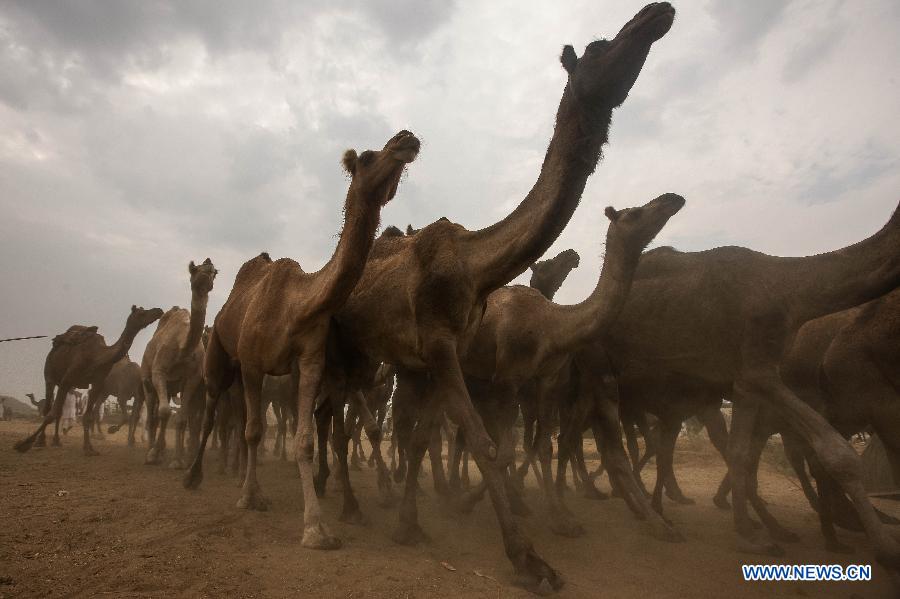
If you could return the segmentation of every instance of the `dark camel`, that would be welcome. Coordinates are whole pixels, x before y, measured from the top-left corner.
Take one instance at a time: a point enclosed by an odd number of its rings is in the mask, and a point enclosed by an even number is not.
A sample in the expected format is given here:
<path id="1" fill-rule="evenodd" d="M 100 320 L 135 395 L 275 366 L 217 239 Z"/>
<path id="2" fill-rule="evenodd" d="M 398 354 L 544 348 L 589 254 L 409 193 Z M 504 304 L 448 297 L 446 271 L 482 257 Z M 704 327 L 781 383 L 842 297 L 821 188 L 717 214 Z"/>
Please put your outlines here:
<path id="1" fill-rule="evenodd" d="M 56 336 L 45 363 L 44 373 L 47 399 L 54 397 L 54 388 L 56 393 L 53 403 L 36 431 L 15 445 L 15 449 L 21 452 L 27 451 L 50 423 L 57 421 L 52 444 L 60 446 L 58 425 L 67 393 L 72 389 L 91 387 L 83 418 L 84 437 L 83 450 L 86 456 L 99 455 L 92 446 L 90 438 L 93 410 L 96 403 L 107 396 L 102 387 L 115 363 L 125 356 L 138 332 L 163 316 L 160 308 L 147 309 L 132 306 L 122 333 L 114 344 L 107 345 L 102 335 L 97 333 L 97 327 L 74 325 L 64 333 Z"/>
<path id="2" fill-rule="evenodd" d="M 895 288 L 900 280 L 900 260 L 896 259 L 900 241 L 900 214 L 896 210 L 883 229 L 868 239 L 840 250 L 806 258 L 779 258 L 732 246 L 702 252 L 684 253 L 665 247 L 647 253 L 640 263 L 628 303 L 604 343 L 615 370 L 622 377 L 638 380 L 643 376 L 683 376 L 728 389 L 735 404 L 733 427 L 729 439 L 729 468 L 733 485 L 735 526 L 746 550 L 763 552 L 780 551 L 779 547 L 758 541 L 746 508 L 748 498 L 774 537 L 789 540 L 793 537 L 776 524 L 756 492 L 749 473 L 752 433 L 759 401 L 767 402 L 814 451 L 824 469 L 850 497 L 882 563 L 895 568 L 900 564 L 900 546 L 879 520 L 861 485 L 859 457 L 826 420 L 785 386 L 778 373 L 779 360 L 794 333 L 808 320 L 862 303 Z"/>

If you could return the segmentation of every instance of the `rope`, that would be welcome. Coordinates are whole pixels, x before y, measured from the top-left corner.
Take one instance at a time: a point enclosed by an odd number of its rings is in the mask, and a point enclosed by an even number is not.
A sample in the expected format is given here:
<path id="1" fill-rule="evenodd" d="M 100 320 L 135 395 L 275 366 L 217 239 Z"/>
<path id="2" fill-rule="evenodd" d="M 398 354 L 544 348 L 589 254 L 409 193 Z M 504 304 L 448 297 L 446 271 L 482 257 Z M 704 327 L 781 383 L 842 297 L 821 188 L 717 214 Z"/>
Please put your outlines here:
<path id="1" fill-rule="evenodd" d="M 44 335 L 39 335 L 41 336 L 36 336 L 24 337 L 14 338 L 0 339 L 0 343 L 9 341 L 13 341 L 33 339 L 45 338 L 48 336 Z"/>

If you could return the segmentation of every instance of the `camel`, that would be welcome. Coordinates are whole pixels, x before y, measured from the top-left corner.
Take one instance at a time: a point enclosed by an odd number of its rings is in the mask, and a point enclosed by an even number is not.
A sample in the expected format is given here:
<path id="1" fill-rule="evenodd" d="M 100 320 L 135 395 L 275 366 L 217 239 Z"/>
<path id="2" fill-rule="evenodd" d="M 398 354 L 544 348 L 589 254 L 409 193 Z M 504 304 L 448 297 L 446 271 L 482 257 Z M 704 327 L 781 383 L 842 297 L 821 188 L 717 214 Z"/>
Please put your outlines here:
<path id="1" fill-rule="evenodd" d="M 141 379 L 140 366 L 134 362 L 126 355 L 114 365 L 102 387 L 108 394 L 116 397 L 121 413 L 121 423 L 108 426 L 108 434 L 114 434 L 122 426 L 129 425 L 128 438 L 128 446 L 135 446 L 135 434 L 136 419 L 139 418 L 140 407 L 143 402 L 143 392 Z M 133 400 L 132 413 L 130 419 L 127 405 L 130 400 Z M 105 401 L 106 397 L 100 400 Z"/>
<path id="2" fill-rule="evenodd" d="M 569 362 L 572 355 L 607 330 L 625 303 L 632 278 L 642 251 L 684 203 L 684 199 L 674 194 L 665 194 L 640 207 L 617 211 L 610 207 L 605 210 L 610 223 L 606 238 L 606 257 L 595 289 L 587 299 L 575 306 L 562 306 L 549 301 L 530 287 L 518 286 L 504 287 L 489 296 L 482 323 L 462 363 L 467 379 L 476 378 L 484 383 L 478 387 L 470 385 L 470 391 L 479 388 L 475 403 L 490 406 L 496 417 L 506 417 L 506 422 L 497 422 L 497 434 L 508 441 L 506 459 L 511 459 L 514 443 L 504 435 L 512 430 L 518 389 L 527 381 L 535 381 L 537 390 L 538 430 L 535 440 L 541 464 L 541 479 L 551 527 L 558 534 L 573 536 L 583 534 L 583 529 L 573 521 L 553 485 L 550 462 L 552 453 L 549 424 L 560 378 L 569 376 Z"/>
<path id="3" fill-rule="evenodd" d="M 679 252 L 671 248 L 660 248 L 647 253 L 640 262 L 630 297 L 618 321 L 603 339 L 603 349 L 582 355 L 586 362 L 611 360 L 614 371 L 622 378 L 640 381 L 642 377 L 681 376 L 729 390 L 735 410 L 728 448 L 729 469 L 733 486 L 735 526 L 745 550 L 766 553 L 782 551 L 779 546 L 758 540 L 745 506 L 748 498 L 774 537 L 790 541 L 792 537 L 771 518 L 748 476 L 753 425 L 760 400 L 766 402 L 811 446 L 824 469 L 849 494 L 881 562 L 896 568 L 900 562 L 900 547 L 881 523 L 864 492 L 859 475 L 859 457 L 823 417 L 786 387 L 778 374 L 779 360 L 793 334 L 808 320 L 859 304 L 885 293 L 900 283 L 900 261 L 896 260 L 900 240 L 900 212 L 896 211 L 878 233 L 850 247 L 810 257 L 780 258 L 737 247 L 724 247 L 701 252 Z M 588 369 L 588 389 L 603 369 Z"/>
<path id="4" fill-rule="evenodd" d="M 304 530 L 302 544 L 308 548 L 335 549 L 341 544 L 324 525 L 312 478 L 313 407 L 321 385 L 330 320 L 357 284 L 372 246 L 382 207 L 395 196 L 403 171 L 418 155 L 420 142 L 411 132 L 403 130 L 390 139 L 381 151 L 345 152 L 342 163 L 351 179 L 344 210 L 345 221 L 337 247 L 329 262 L 317 273 L 305 273 L 295 261 L 286 258 L 273 262 L 266 252 L 244 264 L 237 275 L 232 292 L 214 321 L 204 367 L 208 393 L 202 439 L 195 459 L 184 480 L 186 488 L 196 488 L 202 480 L 202 460 L 218 397 L 239 377 L 243 384 L 246 409 L 245 437 L 248 447 L 246 475 L 238 508 L 265 510 L 269 503 L 262 493 L 256 476 L 257 450 L 262 434 L 261 392 L 264 376 L 293 374 L 298 378 L 298 424 L 295 445 L 304 498 Z"/>
<path id="5" fill-rule="evenodd" d="M 364 392 L 367 407 L 372 415 L 379 430 L 383 430 L 387 411 L 387 406 L 393 392 L 396 375 L 396 371 L 390 364 L 382 364 L 376 373 L 373 385 Z M 357 411 L 355 406 L 351 406 L 345 417 L 345 431 L 352 431 L 351 438 L 353 445 L 353 450 L 350 462 L 350 468 L 354 470 L 361 470 L 360 462 L 366 460 L 361 441 L 361 433 L 364 426 L 364 418 Z M 370 456 L 368 462 L 369 467 L 374 467 L 376 459 L 374 451 Z"/>
<path id="6" fill-rule="evenodd" d="M 297 392 L 293 377 L 287 375 L 279 377 L 268 376 L 264 377 L 262 390 L 263 414 L 265 414 L 268 406 L 271 405 L 277 421 L 275 444 L 273 451 L 281 460 L 287 460 L 286 437 L 289 422 L 293 421 L 296 428 Z"/>
<path id="7" fill-rule="evenodd" d="M 81 325 L 73 325 L 66 332 L 56 336 L 45 363 L 44 374 L 46 386 L 46 398 L 55 397 L 37 430 L 29 436 L 16 444 L 15 449 L 21 452 L 27 452 L 50 423 L 57 421 L 52 444 L 60 445 L 58 420 L 61 414 L 66 395 L 74 387 L 91 388 L 83 420 L 84 433 L 83 450 L 86 456 L 99 455 L 91 445 L 90 434 L 94 404 L 105 396 L 102 386 L 114 364 L 127 354 L 137 333 L 163 316 L 160 308 L 145 309 L 133 305 L 121 335 L 112 345 L 107 345 L 103 336 L 97 333 L 97 327 L 88 327 Z"/>
<path id="8" fill-rule="evenodd" d="M 883 441 L 896 484 L 900 485 L 900 380 L 896 373 L 896 358 L 900 353 L 900 287 L 868 303 L 808 321 L 798 331 L 783 358 L 780 369 L 783 381 L 798 397 L 821 413 L 836 430 L 845 438 L 871 427 Z M 842 490 L 838 488 L 808 447 L 799 442 L 777 414 L 768 415 L 769 425 L 755 429 L 752 455 L 755 461 L 769 435 L 781 431 L 785 447 L 812 507 L 819 512 L 822 531 L 828 551 L 845 553 L 852 549 L 837 540 L 834 523 L 856 531 L 861 527 Z M 808 460 L 820 492 L 817 497 L 806 477 L 803 461 L 804 456 Z M 876 510 L 879 521 L 896 524 L 896 520 Z M 729 487 L 723 480 L 717 498 L 726 495 Z M 755 473 L 756 466 L 754 462 L 749 468 Z"/>
<path id="9" fill-rule="evenodd" d="M 145 461 L 149 465 L 159 465 L 163 459 L 166 447 L 166 429 L 171 413 L 168 400 L 180 390 L 181 406 L 179 412 L 179 431 L 176 453 L 169 467 L 184 468 L 183 428 L 189 420 L 194 420 L 199 430 L 199 416 L 203 403 L 203 386 L 202 365 L 205 352 L 202 342 L 208 300 L 218 271 L 207 257 L 198 267 L 192 260 L 188 266 L 189 279 L 191 288 L 191 311 L 175 306 L 164 314 L 145 350 L 140 368 L 147 408 L 150 445 Z"/>
<path id="10" fill-rule="evenodd" d="M 570 219 L 607 140 L 612 111 L 624 101 L 633 86 L 653 44 L 668 32 L 674 20 L 674 10 L 667 2 L 647 5 L 611 40 L 593 41 L 580 59 L 571 46 L 565 46 L 560 60 L 569 77 L 557 113 L 556 125 L 537 182 L 517 208 L 503 220 L 479 231 L 470 231 L 444 217 L 409 236 L 378 239 L 359 282 L 333 320 L 341 356 L 332 366 L 340 370 L 349 389 L 360 390 L 383 361 L 427 377 L 426 396 L 415 399 L 424 409 L 413 433 L 399 526 L 393 537 L 399 543 L 414 543 L 426 537 L 418 523 L 416 504 L 416 482 L 424 452 L 431 441 L 432 427 L 446 413 L 463 429 L 467 443 L 486 481 L 500 524 L 507 555 L 515 568 L 517 582 L 529 588 L 562 587 L 561 576 L 540 557 L 512 518 L 495 445 L 468 395 L 459 363 L 478 329 L 488 295 L 523 272 L 550 247 Z M 312 455 L 312 441 L 303 452 Z"/>

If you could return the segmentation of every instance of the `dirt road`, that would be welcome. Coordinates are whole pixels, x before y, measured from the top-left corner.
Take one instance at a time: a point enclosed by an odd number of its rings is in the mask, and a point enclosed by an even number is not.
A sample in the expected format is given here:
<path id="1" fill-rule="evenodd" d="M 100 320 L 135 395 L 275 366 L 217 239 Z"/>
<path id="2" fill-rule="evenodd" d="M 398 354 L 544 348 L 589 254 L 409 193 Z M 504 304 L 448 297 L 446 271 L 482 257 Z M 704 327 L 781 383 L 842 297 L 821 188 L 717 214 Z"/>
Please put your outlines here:
<path id="1" fill-rule="evenodd" d="M 351 476 L 369 525 L 355 526 L 337 523 L 341 496 L 331 487 L 323 504 L 326 516 L 346 545 L 338 552 L 315 552 L 300 547 L 302 514 L 299 482 L 294 464 L 266 458 L 259 479 L 273 506 L 265 513 L 236 510 L 238 480 L 216 473 L 212 462 L 200 492 L 186 492 L 180 485 L 181 472 L 142 465 L 143 450 L 125 447 L 123 431 L 94 444 L 103 455 L 86 459 L 80 452 L 80 429 L 72 430 L 61 448 L 34 449 L 22 456 L 10 448 L 33 425 L 22 421 L 0 422 L 0 597 L 74 596 L 165 597 L 197 596 L 286 597 L 529 597 L 511 585 L 512 569 L 503 552 L 498 528 L 489 502 L 483 502 L 468 516 L 453 515 L 443 508 L 431 490 L 430 475 L 420 479 L 427 494 L 420 499 L 420 521 L 432 542 L 414 548 L 395 545 L 389 538 L 397 519 L 396 510 L 376 507 L 375 474 L 369 469 Z M 770 464 L 760 472 L 761 492 L 784 525 L 801 535 L 801 542 L 788 546 L 786 558 L 768 560 L 736 553 L 730 514 L 714 507 L 710 500 L 725 467 L 705 444 L 683 442 L 675 460 L 684 491 L 698 501 L 693 507 L 666 503 L 667 513 L 688 541 L 673 545 L 652 538 L 620 500 L 590 501 L 568 495 L 568 505 L 580 516 L 588 534 L 575 540 L 555 536 L 544 523 L 537 490 L 530 489 L 527 499 L 535 514 L 521 521 L 539 551 L 568 581 L 559 598 L 578 597 L 890 597 L 891 592 L 885 571 L 874 565 L 872 583 L 751 583 L 741 580 L 740 563 L 874 563 L 871 548 L 863 535 L 841 532 L 841 538 L 856 548 L 856 555 L 837 557 L 824 552 L 816 519 L 795 484 Z M 884 501 L 878 507 L 900 517 L 900 503 Z"/>

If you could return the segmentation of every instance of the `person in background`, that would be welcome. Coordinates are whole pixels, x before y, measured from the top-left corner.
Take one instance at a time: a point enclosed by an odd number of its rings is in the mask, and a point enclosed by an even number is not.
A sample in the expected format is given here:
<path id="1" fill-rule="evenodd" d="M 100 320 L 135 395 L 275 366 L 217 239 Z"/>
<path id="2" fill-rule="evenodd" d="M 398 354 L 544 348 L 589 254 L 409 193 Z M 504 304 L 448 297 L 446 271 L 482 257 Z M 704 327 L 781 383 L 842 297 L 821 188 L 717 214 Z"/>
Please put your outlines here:
<path id="1" fill-rule="evenodd" d="M 64 435 L 67 435 L 69 429 L 71 429 L 75 422 L 76 418 L 76 403 L 78 399 L 74 390 L 70 390 L 67 394 L 64 403 L 62 413 L 61 425 Z"/>

